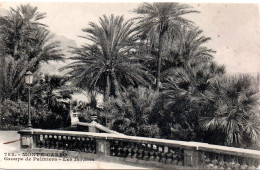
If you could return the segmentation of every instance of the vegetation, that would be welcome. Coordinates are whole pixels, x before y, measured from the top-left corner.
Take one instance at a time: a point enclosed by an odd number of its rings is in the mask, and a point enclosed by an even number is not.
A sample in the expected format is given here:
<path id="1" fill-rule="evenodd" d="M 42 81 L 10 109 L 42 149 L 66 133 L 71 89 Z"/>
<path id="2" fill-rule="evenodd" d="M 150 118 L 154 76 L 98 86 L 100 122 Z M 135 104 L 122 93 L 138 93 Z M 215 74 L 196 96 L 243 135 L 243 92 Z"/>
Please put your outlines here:
<path id="1" fill-rule="evenodd" d="M 161 71 L 161 64 L 163 48 L 166 44 L 165 37 L 168 36 L 174 36 L 177 31 L 180 25 L 192 26 L 192 22 L 182 17 L 183 15 L 191 13 L 197 12 L 187 5 L 176 3 L 145 3 L 135 10 L 136 13 L 144 15 L 139 18 L 138 26 L 141 33 L 142 38 L 147 40 L 151 48 L 154 48 L 154 50 L 157 55 L 156 83 L 156 90 L 158 91 L 160 87 Z"/>
<path id="2" fill-rule="evenodd" d="M 134 86 L 139 85 L 148 85 L 151 76 L 149 74 L 146 70 L 145 66 L 141 65 L 133 54 L 132 50 L 134 50 L 135 42 L 138 40 L 133 25 L 135 24 L 131 21 L 124 22 L 123 16 L 117 16 L 111 15 L 110 17 L 104 16 L 99 19 L 99 25 L 93 23 L 89 23 L 90 28 L 83 29 L 83 32 L 88 34 L 84 38 L 90 41 L 90 43 L 79 48 L 75 48 L 73 52 L 76 56 L 69 58 L 76 61 L 62 69 L 71 69 L 68 74 L 75 85 L 84 89 L 92 90 L 96 90 L 104 94 L 106 101 L 111 94 L 119 98 L 122 88 L 132 85 Z"/>
<path id="3" fill-rule="evenodd" d="M 153 114 L 157 112 L 159 106 L 156 105 L 159 97 L 158 92 L 153 90 L 142 87 L 137 88 L 129 87 L 126 91 L 122 93 L 122 99 L 116 98 L 112 98 L 108 101 L 104 107 L 104 109 L 110 113 L 109 118 L 110 125 L 112 129 L 129 135 L 145 136 L 150 137 L 160 137 L 160 131 L 156 123 L 151 122 L 153 118 Z"/>
<path id="4" fill-rule="evenodd" d="M 4 110 L 1 110 L 1 114 L 6 114 L 2 116 L 11 118 L 13 115 L 14 122 L 21 118 L 16 117 L 17 114 L 23 117 L 23 121 L 26 120 L 26 116 L 27 110 L 23 107 L 27 106 L 23 103 L 27 101 L 27 87 L 25 86 L 24 77 L 28 69 L 36 75 L 38 74 L 38 70 L 41 62 L 47 62 L 51 60 L 62 60 L 63 53 L 59 47 L 59 42 L 53 41 L 51 33 L 47 30 L 47 26 L 40 22 L 47 15 L 38 11 L 37 7 L 33 7 L 28 4 L 19 6 L 15 9 L 11 8 L 7 16 L 0 16 L 0 44 L 1 48 L 0 55 L 0 76 L 1 80 L 0 87 L 0 104 Z M 58 126 L 62 123 L 54 123 L 57 116 L 55 112 L 50 111 L 51 103 L 47 102 L 48 103 L 40 103 L 43 104 L 39 107 L 33 103 L 31 104 L 37 112 L 36 117 L 33 117 L 33 122 L 34 127 L 49 128 L 53 127 L 53 125 Z M 19 126 L 25 126 L 24 122 L 19 121 L 13 124 L 11 120 L 9 124 Z M 34 96 L 34 102 L 45 99 L 40 96 Z M 48 89 L 41 89 L 43 93 L 49 93 Z M 51 81 L 49 85 L 50 86 L 55 85 Z M 35 76 L 36 82 L 40 77 Z M 36 87 L 35 85 L 31 88 L 34 91 Z M 39 119 L 45 119 L 39 123 Z M 45 123 L 49 123 L 49 125 L 45 127 Z M 4 119 L 8 122 L 9 119 Z M 51 124 L 50 120 L 54 121 Z M 48 105 L 46 108 L 44 104 Z"/>
<path id="5" fill-rule="evenodd" d="M 202 30 L 191 21 L 184 18 L 187 14 L 199 12 L 187 5 L 178 3 L 145 3 L 133 11 L 139 16 L 134 19 L 125 21 L 123 16 L 101 16 L 98 23 L 90 22 L 86 28 L 82 29 L 86 43 L 78 48 L 72 48 L 72 56 L 68 59 L 74 61 L 61 69 L 67 71 L 67 75 L 61 77 L 48 75 L 43 79 L 38 72 L 39 64 L 51 60 L 61 60 L 63 55 L 58 42 L 50 41 L 51 35 L 46 26 L 40 22 L 46 15 L 37 11 L 37 8 L 29 5 L 22 5 L 15 10 L 11 9 L 8 16 L 0 17 L 0 60 L 0 75 L 3 81 L 0 85 L 1 101 L 0 108 L 1 122 L 6 117 L 4 124 L 25 126 L 26 122 L 26 114 L 27 91 L 25 90 L 23 77 L 27 70 L 31 70 L 36 76 L 36 80 L 32 86 L 32 98 L 33 126 L 41 128 L 57 128 L 69 126 L 69 102 L 72 93 L 76 89 L 82 89 L 93 94 L 98 93 L 103 94 L 104 98 L 102 108 L 98 108 L 96 98 L 92 95 L 90 104 L 83 104 L 81 108 L 82 115 L 79 120 L 89 122 L 89 115 L 97 115 L 99 122 L 119 132 L 129 135 L 146 136 L 178 140 L 197 141 L 223 145 L 259 149 L 260 124 L 259 95 L 255 80 L 248 75 L 227 76 L 225 67 L 214 62 L 214 50 L 209 48 L 205 45 L 211 39 L 202 34 Z M 70 91 L 65 85 L 70 84 Z"/>

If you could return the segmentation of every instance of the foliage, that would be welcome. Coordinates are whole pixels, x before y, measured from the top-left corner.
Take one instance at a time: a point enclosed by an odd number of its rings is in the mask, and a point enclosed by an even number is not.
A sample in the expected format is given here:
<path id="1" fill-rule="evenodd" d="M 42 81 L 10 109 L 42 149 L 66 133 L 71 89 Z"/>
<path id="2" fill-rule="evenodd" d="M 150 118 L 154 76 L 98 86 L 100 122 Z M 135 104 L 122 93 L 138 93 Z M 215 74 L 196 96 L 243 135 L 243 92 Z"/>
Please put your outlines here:
<path id="1" fill-rule="evenodd" d="M 66 99 L 70 99 L 71 92 L 63 87 L 64 83 L 63 78 L 56 76 L 50 76 L 46 75 L 44 80 L 35 81 L 35 82 L 31 88 L 32 93 L 31 94 L 31 106 L 32 120 L 32 124 L 34 128 L 40 128 L 51 129 L 69 126 L 70 124 L 69 109 L 69 105 Z M 17 101 L 5 100 L 2 105 L 1 112 L 1 116 L 5 120 L 4 124 L 7 125 L 19 126 L 23 127 L 26 126 L 28 119 L 28 108 L 27 103 L 20 100 Z M 26 101 L 28 97 L 27 95 L 20 98 Z M 25 93 L 29 93 L 26 90 Z"/>
<path id="2" fill-rule="evenodd" d="M 88 108 L 90 109 L 87 109 L 82 112 L 78 118 L 80 122 L 88 122 L 88 123 L 92 121 L 90 116 L 95 116 L 93 115 L 97 116 L 98 115 L 98 111 L 92 108 Z M 100 122 L 99 118 L 98 121 L 99 122 Z"/>
<path id="3" fill-rule="evenodd" d="M 48 75 L 46 75 L 43 77 L 38 79 L 35 83 L 32 88 L 32 106 L 34 106 L 37 110 L 39 119 L 40 122 L 38 126 L 42 128 L 52 128 L 65 127 L 70 125 L 70 112 L 69 114 L 70 108 L 69 101 L 67 100 L 71 99 L 71 95 L 73 92 L 65 86 L 66 78 L 66 77 L 57 76 L 53 75 L 52 76 Z"/>
<path id="4" fill-rule="evenodd" d="M 1 48 L 0 55 L 1 61 L 0 74 L 3 80 L 0 89 L 2 100 L 8 99 L 15 100 L 19 99 L 22 92 L 24 81 L 24 76 L 29 69 L 32 73 L 33 72 L 37 71 L 41 62 L 47 62 L 50 60 L 62 60 L 63 55 L 59 47 L 59 42 L 53 41 L 50 32 L 47 30 L 45 25 L 40 22 L 46 15 L 37 11 L 37 7 L 33 7 L 28 4 L 26 5 L 21 5 L 15 9 L 11 8 L 7 16 L 0 16 L 0 42 Z"/>
<path id="5" fill-rule="evenodd" d="M 134 22 L 130 21 L 124 22 L 123 16 L 117 16 L 111 15 L 110 17 L 104 16 L 98 19 L 100 25 L 90 22 L 89 28 L 83 29 L 83 32 L 87 33 L 86 40 L 90 41 L 90 43 L 85 45 L 80 48 L 76 48 L 73 52 L 76 56 L 69 59 L 76 61 L 62 69 L 70 69 L 68 74 L 72 83 L 77 86 L 85 89 L 96 90 L 105 94 L 105 99 L 112 95 L 119 97 L 121 89 L 130 85 L 136 86 L 141 84 L 148 86 L 151 79 L 151 77 L 144 66 L 139 63 L 132 53 L 134 49 L 135 43 L 137 40 L 133 26 Z"/>
<path id="6" fill-rule="evenodd" d="M 1 54 L 9 55 L 13 57 L 15 60 L 24 58 L 28 61 L 30 66 L 26 69 L 33 69 L 30 67 L 39 68 L 37 67 L 41 61 L 56 60 L 61 60 L 63 55 L 58 47 L 60 42 L 50 41 L 52 37 L 51 38 L 50 32 L 46 29 L 46 25 L 39 22 L 46 17 L 46 14 L 38 12 L 38 8 L 28 4 L 18 6 L 17 9 L 10 8 L 10 10 L 7 16 L 0 17 L 0 26 L 1 50 Z"/>
<path id="7" fill-rule="evenodd" d="M 200 126 L 207 132 L 206 134 L 205 141 L 208 141 L 212 143 L 215 141 L 219 144 L 231 146 L 242 147 L 252 147 L 257 145 L 259 141 L 260 133 L 259 96 L 258 91 L 255 80 L 251 76 L 247 75 L 237 75 L 239 76 L 225 77 L 213 84 L 213 86 L 207 92 L 207 98 L 204 98 L 202 101 L 208 105 L 211 104 L 211 112 L 207 112 L 203 113 L 200 119 Z"/>
<path id="8" fill-rule="evenodd" d="M 209 64 L 202 64 L 194 66 L 189 66 L 177 68 L 173 68 L 166 73 L 165 74 L 165 83 L 163 83 L 163 101 L 164 109 L 161 118 L 157 119 L 159 123 L 159 127 L 164 129 L 163 133 L 162 135 L 168 138 L 183 140 L 199 140 L 197 135 L 199 135 L 198 120 L 200 113 L 207 110 L 207 106 L 201 105 L 201 101 L 204 97 L 207 89 L 224 74 L 224 67 L 219 66 L 214 63 Z"/>
<path id="9" fill-rule="evenodd" d="M 0 123 L 1 128 L 5 127 L 6 125 L 20 127 L 24 127 L 27 125 L 28 119 L 28 104 L 19 100 L 20 101 L 14 102 L 10 100 L 6 100 L 1 104 L 0 105 L 0 115 L 1 121 L 0 119 L 1 125 Z M 31 109 L 32 117 L 35 117 L 35 111 L 32 107 Z"/>
<path id="10" fill-rule="evenodd" d="M 122 93 L 122 99 L 116 98 L 110 98 L 108 102 L 104 104 L 104 108 L 109 114 L 109 119 L 110 125 L 112 129 L 125 134 L 130 135 L 143 136 L 156 137 L 160 137 L 160 132 L 156 124 L 151 124 L 153 117 L 153 113 L 158 109 L 157 106 L 158 93 L 150 89 L 142 87 L 136 89 L 131 87 L 126 91 Z"/>
<path id="11" fill-rule="evenodd" d="M 161 71 L 161 62 L 163 54 L 162 55 L 163 47 L 168 43 L 164 40 L 167 34 L 172 36 L 173 38 L 176 33 L 181 25 L 192 26 L 192 22 L 182 17 L 184 15 L 197 12 L 198 11 L 193 10 L 192 7 L 184 4 L 174 3 L 144 3 L 134 11 L 138 14 L 143 15 L 137 19 L 139 19 L 138 26 L 141 34 L 140 36 L 144 41 L 146 38 L 148 45 L 145 47 L 151 48 L 155 53 L 157 57 L 156 74 L 156 88 L 158 91 L 160 87 Z"/>

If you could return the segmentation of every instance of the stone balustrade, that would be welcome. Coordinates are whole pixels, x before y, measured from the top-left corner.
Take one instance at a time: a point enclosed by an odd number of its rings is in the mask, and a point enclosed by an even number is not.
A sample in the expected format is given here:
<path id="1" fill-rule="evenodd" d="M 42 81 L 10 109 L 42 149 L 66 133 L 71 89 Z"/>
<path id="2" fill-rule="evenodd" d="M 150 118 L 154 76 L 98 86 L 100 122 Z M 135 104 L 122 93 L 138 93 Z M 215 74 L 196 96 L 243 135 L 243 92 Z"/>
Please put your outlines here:
<path id="1" fill-rule="evenodd" d="M 260 165 L 260 151 L 215 145 L 196 142 L 190 142 L 171 140 L 151 138 L 131 136 L 116 134 L 69 131 L 53 130 L 29 129 L 18 131 L 21 135 L 21 149 L 29 150 L 42 149 L 50 149 L 54 151 L 58 150 L 67 151 L 74 151 L 82 153 L 97 155 L 111 160 L 117 160 L 158 167 L 173 169 L 173 168 L 178 169 L 225 169 L 230 170 L 259 169 Z"/>

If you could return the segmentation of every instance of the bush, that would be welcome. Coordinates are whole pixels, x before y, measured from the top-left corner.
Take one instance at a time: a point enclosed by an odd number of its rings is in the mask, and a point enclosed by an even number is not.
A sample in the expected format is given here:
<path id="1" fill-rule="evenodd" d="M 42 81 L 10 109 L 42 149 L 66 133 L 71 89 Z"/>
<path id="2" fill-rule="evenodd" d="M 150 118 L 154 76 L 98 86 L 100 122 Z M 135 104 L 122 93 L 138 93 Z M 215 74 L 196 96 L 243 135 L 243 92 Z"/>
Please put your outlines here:
<path id="1" fill-rule="evenodd" d="M 20 101 L 15 102 L 10 100 L 6 100 L 1 104 L 0 113 L 1 121 L 0 128 L 2 129 L 11 128 L 10 130 L 12 129 L 11 127 L 21 128 L 26 126 L 28 122 L 28 104 L 24 102 Z M 31 107 L 31 112 L 33 118 L 35 115 L 35 111 L 33 107 Z"/>
<path id="2" fill-rule="evenodd" d="M 160 137 L 160 131 L 156 123 L 152 123 L 153 115 L 155 113 L 157 113 L 157 109 L 158 93 L 153 90 L 140 87 L 136 89 L 131 87 L 126 90 L 128 91 L 122 93 L 122 98 L 110 98 L 109 101 L 104 104 L 104 109 L 108 113 L 108 118 L 110 126 L 113 130 L 123 133 L 127 135 L 141 136 L 150 137 Z"/>
<path id="3" fill-rule="evenodd" d="M 6 100 L 0 106 L 0 128 L 3 129 L 10 130 L 21 129 L 26 127 L 28 122 L 28 103 L 20 101 L 16 101 Z M 48 109 L 42 110 L 37 110 L 33 107 L 31 107 L 31 119 L 33 128 L 53 129 L 62 127 L 66 127 L 70 125 L 70 122 L 69 111 L 65 109 L 61 110 L 60 114 L 55 113 L 51 111 L 45 111 Z"/>

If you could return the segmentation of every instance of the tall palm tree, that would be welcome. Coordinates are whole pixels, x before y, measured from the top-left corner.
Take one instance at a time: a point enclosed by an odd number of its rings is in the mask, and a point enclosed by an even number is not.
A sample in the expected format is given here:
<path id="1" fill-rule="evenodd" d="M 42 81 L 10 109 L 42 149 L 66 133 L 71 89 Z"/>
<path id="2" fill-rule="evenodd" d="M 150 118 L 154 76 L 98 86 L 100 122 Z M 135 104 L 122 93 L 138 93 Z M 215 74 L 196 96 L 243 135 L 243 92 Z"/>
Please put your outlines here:
<path id="1" fill-rule="evenodd" d="M 139 28 L 142 30 L 144 37 L 148 35 L 152 38 L 151 42 L 155 42 L 154 38 L 158 39 L 158 48 L 157 57 L 158 55 L 157 64 L 156 87 L 158 91 L 160 87 L 161 69 L 162 51 L 164 43 L 164 39 L 166 34 L 166 32 L 174 30 L 178 26 L 183 24 L 187 25 L 191 25 L 193 23 L 192 22 L 182 17 L 183 15 L 191 13 L 197 12 L 187 5 L 176 3 L 155 3 L 151 4 L 149 3 L 145 3 L 134 11 L 137 13 L 143 15 L 142 17 L 139 17 Z"/>
<path id="2" fill-rule="evenodd" d="M 29 42 L 33 39 L 35 39 L 34 32 L 36 30 L 40 27 L 45 27 L 47 26 L 43 24 L 38 21 L 46 17 L 46 13 L 42 13 L 38 12 L 38 8 L 28 4 L 26 5 L 21 5 L 17 7 L 17 9 L 10 8 L 10 10 L 7 16 L 0 17 L 0 32 L 2 44 L 4 44 L 4 48 L 1 50 L 8 54 L 9 54 L 15 58 L 16 59 L 20 58 L 20 52 L 21 54 L 26 47 L 27 47 Z"/>
<path id="3" fill-rule="evenodd" d="M 186 65 L 195 65 L 203 63 L 208 63 L 212 62 L 213 56 L 215 52 L 214 50 L 207 48 L 207 47 L 203 45 L 212 39 L 201 35 L 203 31 L 198 28 L 189 28 L 185 26 L 182 26 L 179 31 L 176 31 L 176 35 L 175 38 L 170 38 L 166 39 L 167 41 L 168 47 L 165 48 L 166 53 L 164 59 L 170 66 L 180 66 L 184 67 Z M 168 68 L 167 67 L 167 65 L 164 69 L 168 69 L 169 69 L 169 65 Z"/>
<path id="4" fill-rule="evenodd" d="M 69 70 L 68 75 L 70 75 L 71 82 L 75 85 L 82 88 L 90 90 L 97 90 L 105 92 L 104 99 L 107 100 L 109 96 L 113 94 L 118 97 L 120 97 L 120 91 L 123 87 L 127 87 L 128 85 L 132 85 L 136 86 L 141 84 L 144 85 L 149 85 L 149 80 L 151 80 L 151 76 L 148 72 L 145 67 L 140 64 L 134 56 L 134 47 L 137 40 L 132 20 L 124 22 L 123 16 L 117 16 L 111 15 L 110 17 L 104 16 L 99 18 L 99 25 L 92 22 L 89 23 L 89 28 L 83 29 L 83 32 L 88 34 L 84 38 L 90 42 L 80 48 L 74 48 L 73 52 L 76 56 L 69 58 L 75 61 L 60 70 Z"/>

